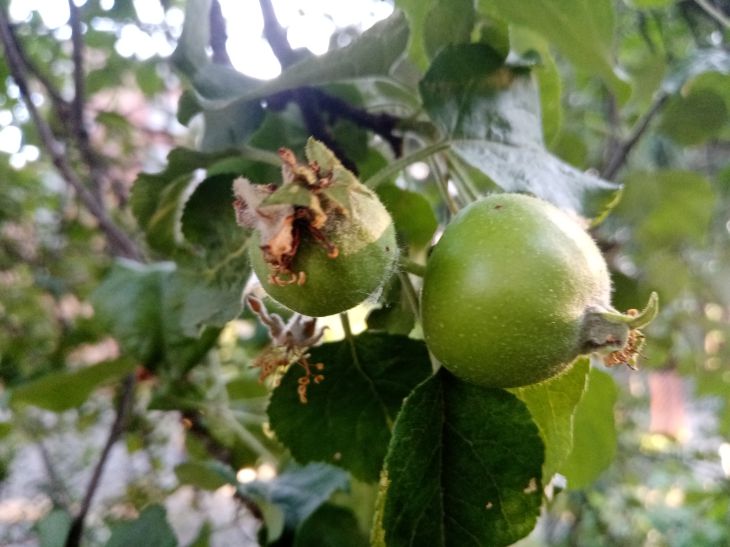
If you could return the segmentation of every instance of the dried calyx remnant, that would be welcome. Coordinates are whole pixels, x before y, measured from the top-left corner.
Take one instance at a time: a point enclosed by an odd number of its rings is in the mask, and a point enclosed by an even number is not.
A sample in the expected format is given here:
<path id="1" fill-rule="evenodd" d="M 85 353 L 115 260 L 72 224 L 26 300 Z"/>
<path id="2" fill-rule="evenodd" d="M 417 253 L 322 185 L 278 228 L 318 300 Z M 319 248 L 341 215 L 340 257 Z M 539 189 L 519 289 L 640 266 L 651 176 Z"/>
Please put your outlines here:
<path id="1" fill-rule="evenodd" d="M 293 271 L 292 265 L 303 237 L 306 233 L 325 248 L 328 257 L 337 258 L 340 249 L 322 232 L 330 216 L 345 216 L 351 214 L 345 192 L 351 188 L 349 177 L 355 177 L 340 165 L 332 165 L 334 157 L 321 143 L 311 138 L 307 145 L 308 164 L 299 164 L 293 152 L 283 147 L 277 152 L 282 160 L 283 182 L 281 186 L 270 184 L 253 184 L 245 178 L 235 179 L 234 186 L 236 219 L 239 225 L 259 231 L 260 248 L 266 261 L 274 270 L 267 280 L 274 285 L 305 284 L 307 273 Z"/>
<path id="2" fill-rule="evenodd" d="M 279 315 L 269 313 L 261 300 L 250 294 L 246 299 L 249 307 L 267 328 L 271 339 L 271 344 L 261 352 L 252 365 L 260 369 L 259 380 L 263 381 L 267 378 L 284 370 L 291 365 L 298 364 L 305 372 L 298 380 L 297 392 L 301 403 L 307 404 L 307 389 L 310 382 L 319 383 L 325 379 L 321 371 L 325 368 L 323 363 L 310 363 L 309 348 L 320 341 L 324 332 L 323 328 L 316 328 L 316 318 L 308 318 L 295 314 L 287 324 Z"/>
<path id="3" fill-rule="evenodd" d="M 398 254 L 392 218 L 375 193 L 360 182 L 354 174 L 345 168 L 330 150 L 318 140 L 310 138 L 305 147 L 306 163 L 299 163 L 291 150 L 280 148 L 283 180 L 280 184 L 255 184 L 241 177 L 233 182 L 235 214 L 238 224 L 252 231 L 249 253 L 253 270 L 269 296 L 296 312 L 315 317 L 331 315 L 342 312 L 359 304 L 382 287 L 394 269 Z"/>

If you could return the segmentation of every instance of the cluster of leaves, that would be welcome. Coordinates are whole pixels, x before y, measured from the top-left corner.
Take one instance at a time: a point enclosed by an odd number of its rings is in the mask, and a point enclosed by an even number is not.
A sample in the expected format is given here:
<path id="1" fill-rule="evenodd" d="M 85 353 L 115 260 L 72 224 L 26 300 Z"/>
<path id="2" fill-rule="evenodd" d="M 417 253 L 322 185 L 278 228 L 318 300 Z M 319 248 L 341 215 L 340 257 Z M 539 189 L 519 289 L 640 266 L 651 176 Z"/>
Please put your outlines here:
<path id="1" fill-rule="evenodd" d="M 211 491 L 228 484 L 262 521 L 259 541 L 277 545 L 405 545 L 509 545 L 532 532 L 544 501 L 552 502 L 556 473 L 565 478 L 570 496 L 580 495 L 614 460 L 617 437 L 613 411 L 619 392 L 612 378 L 582 358 L 564 375 L 541 384 L 512 390 L 487 389 L 464 383 L 442 370 L 435 373 L 419 332 L 413 277 L 395 275 L 366 316 L 363 332 L 328 341 L 311 350 L 310 361 L 325 363 L 325 381 L 310 387 L 306 406 L 297 396 L 301 368 L 291 367 L 275 386 L 259 385 L 249 367 L 267 342 L 265 329 L 242 304 L 241 294 L 249 275 L 249 233 L 234 222 L 231 183 L 239 175 L 260 183 L 280 180 L 279 147 L 301 151 L 310 133 L 334 143 L 365 184 L 376 190 L 392 215 L 404 257 L 423 262 L 433 237 L 457 209 L 487 192 L 530 192 L 591 221 L 613 269 L 618 309 L 636 307 L 655 288 L 665 304 L 661 319 L 649 331 L 648 366 L 672 367 L 696 379 L 698 391 L 730 400 L 726 346 L 705 343 L 710 332 L 718 341 L 728 334 L 727 245 L 729 169 L 727 163 L 730 63 L 725 37 L 703 13 L 666 1 L 616 3 L 609 1 L 397 0 L 395 12 L 347 45 L 319 57 L 305 56 L 268 82 L 252 79 L 209 57 L 211 1 L 190 0 L 173 62 L 188 84 L 177 111 L 182 124 L 203 119 L 197 148 L 173 148 L 160 172 L 138 175 L 128 200 L 151 262 L 118 261 L 99 278 L 103 257 L 90 257 L 77 269 L 67 255 L 47 277 L 69 285 L 38 284 L 39 273 L 55 251 L 50 244 L 23 269 L 11 264 L 20 251 L 17 245 L 2 247 L 2 271 L 14 271 L 0 317 L 0 372 L 10 391 L 9 407 L 19 414 L 28 404 L 56 412 L 79 407 L 98 387 L 142 367 L 154 377 L 151 399 L 138 413 L 177 411 L 186 419 L 188 460 L 176 468 L 177 481 Z M 161 505 L 149 505 L 135 521 L 115 527 L 110 546 L 154 537 L 160 546 L 177 543 Z M 67 367 L 72 348 L 108 333 L 118 341 L 122 357 L 88 367 Z M 46 311 L 67 292 L 94 304 L 95 317 L 57 325 Z M 47 231 L 82 234 L 63 247 L 80 256 L 95 234 L 82 220 L 59 219 Z M 0 221 L 11 219 L 16 199 L 37 210 L 60 198 L 56 194 L 28 197 L 0 189 Z M 275 479 L 240 483 L 235 470 L 265 462 L 279 464 Z M 38 530 L 49 537 L 69 530 L 68 513 L 52 511 Z M 314 90 L 329 101 L 314 123 L 301 99 Z M 89 29 L 89 47 L 111 50 L 111 37 Z M 90 93 L 115 84 L 94 82 L 118 71 L 90 71 Z M 628 167 L 619 184 L 598 176 L 597 165 L 612 178 L 620 167 Z M 140 88 L 157 92 L 158 71 L 145 83 L 136 71 Z M 395 123 L 384 129 L 371 116 L 384 113 Z M 124 124 L 116 115 L 99 115 L 97 123 Z M 254 327 L 249 335 L 231 336 L 236 324 Z M 381 137 L 404 137 L 402 151 Z M 408 167 L 419 161 L 429 166 L 425 176 Z M 205 545 L 212 531 L 204 526 L 196 544 Z M 21 191 L 30 183 L 12 175 Z M 130 14 L 105 15 L 123 21 Z"/>

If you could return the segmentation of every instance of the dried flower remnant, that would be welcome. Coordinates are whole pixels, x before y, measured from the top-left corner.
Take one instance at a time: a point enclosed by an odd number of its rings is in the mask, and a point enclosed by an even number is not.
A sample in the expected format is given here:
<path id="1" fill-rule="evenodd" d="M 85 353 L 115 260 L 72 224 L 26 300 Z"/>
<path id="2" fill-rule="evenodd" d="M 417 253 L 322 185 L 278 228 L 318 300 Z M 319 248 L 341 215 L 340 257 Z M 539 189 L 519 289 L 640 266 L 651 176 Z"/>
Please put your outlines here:
<path id="1" fill-rule="evenodd" d="M 326 249 L 329 258 L 336 258 L 340 251 L 325 235 L 322 231 L 330 216 L 347 216 L 348 210 L 335 200 L 328 197 L 324 191 L 334 186 L 332 163 L 324 168 L 314 159 L 307 164 L 299 164 L 293 152 L 285 148 L 280 148 L 279 155 L 282 160 L 282 186 L 254 184 L 244 178 L 235 179 L 233 187 L 235 196 L 234 205 L 237 223 L 243 227 L 259 230 L 260 246 L 267 263 L 273 266 L 274 272 L 268 280 L 274 285 L 303 284 L 307 281 L 305 273 L 292 271 L 292 265 L 303 236 L 307 234 Z"/>
<path id="2" fill-rule="evenodd" d="M 295 364 L 301 366 L 306 374 L 299 378 L 297 391 L 301 403 L 307 404 L 307 387 L 312 382 L 317 384 L 324 380 L 324 375 L 320 373 L 324 368 L 324 364 L 320 363 L 310 364 L 309 348 L 320 341 L 324 332 L 324 328 L 316 329 L 316 318 L 309 318 L 296 314 L 286 324 L 278 314 L 270 314 L 261 300 L 250 294 L 246 299 L 250 309 L 256 314 L 269 331 L 271 343 L 254 361 L 253 366 L 260 369 L 259 380 L 263 381 L 270 376 L 284 372 L 291 365 Z"/>

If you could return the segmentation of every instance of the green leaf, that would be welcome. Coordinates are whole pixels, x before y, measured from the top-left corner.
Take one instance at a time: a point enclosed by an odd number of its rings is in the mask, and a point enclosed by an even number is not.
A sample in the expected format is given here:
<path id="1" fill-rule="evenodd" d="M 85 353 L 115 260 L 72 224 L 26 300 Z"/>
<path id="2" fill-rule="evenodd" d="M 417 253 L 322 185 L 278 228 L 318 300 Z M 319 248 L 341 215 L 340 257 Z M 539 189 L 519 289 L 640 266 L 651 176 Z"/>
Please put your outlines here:
<path id="1" fill-rule="evenodd" d="M 287 372 L 278 387 L 274 390 L 268 410 L 271 426 L 278 438 L 299 462 L 322 461 L 343 467 L 365 481 L 377 481 L 390 437 L 392 425 L 404 399 L 413 388 L 428 375 L 431 369 L 427 351 L 423 342 L 396 335 L 365 333 L 350 340 L 324 344 L 311 350 L 310 363 L 324 363 L 324 379 L 320 384 L 309 383 L 306 404 L 300 403 L 297 391 L 298 381 L 303 373 L 301 367 L 294 365 Z"/>
<path id="2" fill-rule="evenodd" d="M 668 170 L 653 172 L 633 172 L 626 178 L 623 198 L 613 213 L 635 227 L 635 242 L 643 246 L 643 251 L 648 255 L 664 248 L 677 248 L 686 244 L 701 246 L 706 240 L 716 200 L 716 196 L 709 181 L 701 175 L 692 171 Z"/>
<path id="3" fill-rule="evenodd" d="M 166 511 L 161 505 L 151 505 L 144 509 L 137 519 L 130 522 L 123 523 L 113 527 L 111 536 L 105 547 L 127 547 L 135 545 L 148 545 L 158 547 L 177 547 L 178 541 L 166 518 Z"/>
<path id="4" fill-rule="evenodd" d="M 220 174 L 206 178 L 196 187 L 185 204 L 181 217 L 182 231 L 185 239 L 192 247 L 193 256 L 188 260 L 183 261 L 184 266 L 193 271 L 202 283 L 212 288 L 221 289 L 222 298 L 229 298 L 229 303 L 238 305 L 240 310 L 240 293 L 250 273 L 248 250 L 251 232 L 237 225 L 233 205 L 232 182 L 235 176 L 231 174 Z M 231 314 L 225 313 L 228 319 L 232 318 Z M 216 165 L 211 165 L 211 170 L 216 169 Z"/>
<path id="5" fill-rule="evenodd" d="M 293 547 L 368 547 L 369 543 L 368 539 L 358 528 L 358 524 L 354 515 L 350 510 L 330 504 L 324 504 L 307 518 L 297 529 Z"/>
<path id="6" fill-rule="evenodd" d="M 40 520 L 36 525 L 40 547 L 64 547 L 66 540 L 72 521 L 71 517 L 68 512 L 62 509 L 54 509 Z"/>
<path id="7" fill-rule="evenodd" d="M 424 545 L 436 547 L 450 545 L 509 545 L 530 532 L 535 524 L 541 502 L 541 467 L 543 463 L 543 447 L 538 431 L 525 405 L 514 396 L 504 390 L 484 388 L 462 382 L 442 370 L 438 374 L 421 384 L 407 399 L 396 423 L 381 480 L 381 490 L 377 508 L 373 545 L 393 547 Z"/>
<path id="8" fill-rule="evenodd" d="M 197 169 L 204 168 L 231 153 L 217 154 L 206 154 L 184 148 L 177 148 L 168 153 L 166 168 L 158 173 L 141 173 L 135 182 L 130 196 L 131 208 L 140 226 L 144 231 L 148 242 L 153 249 L 170 254 L 183 244 L 180 221 L 184 204 L 188 197 L 190 191 L 195 185 L 193 174 Z"/>
<path id="9" fill-rule="evenodd" d="M 703 49 L 695 51 L 692 55 L 677 66 L 664 80 L 662 84 L 662 90 L 666 93 L 671 95 L 676 93 L 689 81 L 703 73 L 714 72 L 725 74 L 730 74 L 730 52 L 722 48 L 716 48 L 712 49 Z"/>
<path id="10" fill-rule="evenodd" d="M 618 391 L 611 376 L 592 367 L 588 376 L 588 384 L 584 395 L 576 409 L 574 420 L 573 449 L 559 471 L 566 477 L 568 488 L 581 489 L 591 484 L 612 462 L 615 454 L 617 441 L 614 417 L 614 407 Z"/>
<path id="11" fill-rule="evenodd" d="M 567 372 L 543 382 L 514 390 L 515 395 L 525 403 L 538 427 L 545 446 L 545 461 L 543 467 L 543 479 L 546 484 L 571 453 L 573 446 L 574 415 L 578 404 L 582 398 L 585 391 L 590 364 L 588 358 L 580 358 Z"/>
<path id="12" fill-rule="evenodd" d="M 396 230 L 404 245 L 410 248 L 423 248 L 430 244 L 432 238 L 439 225 L 431 206 L 427 199 L 420 194 L 409 190 L 403 190 L 392 184 L 384 184 L 377 187 L 377 194 L 393 218 Z"/>
<path id="13" fill-rule="evenodd" d="M 440 0 L 435 3 L 427 14 L 423 31 L 423 37 L 425 48 L 430 58 L 434 57 L 444 46 L 457 43 L 469 43 L 475 20 L 474 0 Z"/>
<path id="14" fill-rule="evenodd" d="M 613 51 L 615 18 L 612 0 L 522 0 L 518 2 L 507 0 L 490 0 L 489 4 L 497 7 L 501 15 L 512 23 L 525 26 L 542 35 L 559 49 L 561 53 L 577 66 L 593 74 L 598 74 L 611 89 L 621 102 L 627 99 L 630 93 L 630 86 L 618 76 L 614 68 L 614 58 Z"/>
<path id="15" fill-rule="evenodd" d="M 663 111 L 659 127 L 660 131 L 681 145 L 688 146 L 701 144 L 707 140 L 718 135 L 728 124 L 728 111 L 723 97 L 708 89 L 697 89 L 684 96 L 677 96 L 672 99 Z"/>
<path id="16" fill-rule="evenodd" d="M 108 328 L 128 354 L 137 359 L 144 365 L 153 368 L 163 363 L 181 372 L 197 364 L 217 339 L 218 329 L 204 329 L 198 338 L 195 327 L 204 320 L 210 319 L 210 314 L 191 308 L 189 295 L 201 296 L 193 290 L 196 285 L 195 279 L 178 273 L 172 263 L 161 263 L 146 265 L 120 259 L 92 295 L 92 301 L 98 318 Z"/>
<path id="17" fill-rule="evenodd" d="M 187 0 L 182 33 L 178 41 L 178 45 L 172 57 L 173 62 L 181 71 L 191 77 L 209 62 L 207 52 L 210 35 L 209 17 L 211 0 Z"/>
<path id="18" fill-rule="evenodd" d="M 399 58 L 405 48 L 408 37 L 408 26 L 404 16 L 397 10 L 393 15 L 371 27 L 346 47 L 331 50 L 321 56 L 307 58 L 289 67 L 277 78 L 264 82 L 253 80 L 220 65 L 213 65 L 210 61 L 195 72 L 194 86 L 199 95 L 199 100 L 206 110 L 220 110 L 235 101 L 243 102 L 254 101 L 287 90 L 312 84 L 323 85 L 351 79 L 388 75 L 392 66 Z"/>
<path id="19" fill-rule="evenodd" d="M 136 365 L 133 361 L 125 358 L 86 367 L 75 371 L 65 371 L 51 372 L 37 379 L 14 388 L 11 395 L 11 403 L 15 405 L 20 404 L 28 404 L 56 412 L 60 412 L 81 406 L 98 386 L 133 371 Z"/>
<path id="20" fill-rule="evenodd" d="M 613 202 L 620 187 L 615 184 L 574 168 L 553 155 L 545 148 L 540 122 L 540 101 L 535 85 L 523 68 L 503 65 L 499 54 L 486 45 L 474 44 L 447 47 L 434 61 L 419 86 L 428 115 L 450 136 L 451 149 L 462 159 L 488 176 L 506 192 L 530 192 L 564 209 L 578 212 L 590 218 L 600 217 Z"/>
<path id="21" fill-rule="evenodd" d="M 204 490 L 215 490 L 221 486 L 228 484 L 236 485 L 237 481 L 235 473 L 231 468 L 218 461 L 213 460 L 204 462 L 184 462 L 175 466 L 174 471 L 179 482 L 183 484 L 188 484 Z"/>
<path id="22" fill-rule="evenodd" d="M 285 524 L 287 528 L 294 529 L 305 520 L 322 504 L 329 499 L 333 492 L 346 489 L 348 484 L 348 477 L 346 473 L 335 467 L 320 463 L 313 463 L 305 466 L 291 465 L 274 479 L 266 481 L 254 481 L 239 485 L 239 490 L 245 494 L 278 506 L 283 510 L 285 518 Z"/>
<path id="23" fill-rule="evenodd" d="M 237 101 L 216 110 L 207 109 L 203 111 L 204 129 L 202 138 L 199 147 L 203 152 L 216 152 L 230 149 L 247 142 L 254 133 L 260 126 L 264 118 L 264 110 L 259 99 L 251 101 Z"/>
<path id="24" fill-rule="evenodd" d="M 416 66 L 422 69 L 426 69 L 428 62 L 428 58 L 423 37 L 427 16 L 438 0 L 395 0 L 396 7 L 401 9 L 407 19 L 410 32 L 408 43 L 408 54 L 410 59 L 414 62 Z"/>

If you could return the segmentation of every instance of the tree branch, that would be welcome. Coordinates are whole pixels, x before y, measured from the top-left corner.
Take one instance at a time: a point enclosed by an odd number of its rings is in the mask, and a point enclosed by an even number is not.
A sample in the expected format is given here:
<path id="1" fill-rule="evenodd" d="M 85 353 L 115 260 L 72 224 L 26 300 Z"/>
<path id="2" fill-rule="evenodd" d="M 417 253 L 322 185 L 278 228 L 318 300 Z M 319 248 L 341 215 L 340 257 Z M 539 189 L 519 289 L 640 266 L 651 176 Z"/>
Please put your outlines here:
<path id="1" fill-rule="evenodd" d="M 79 511 L 72 523 L 64 547 L 79 547 L 83 533 L 85 521 L 94 496 L 99 485 L 102 474 L 112 448 L 124 431 L 127 419 L 132 409 L 134 389 L 136 381 L 134 374 L 129 374 L 124 379 L 115 417 L 100 456 L 88 485 Z"/>
<path id="2" fill-rule="evenodd" d="M 612 179 L 620 169 L 624 166 L 628 159 L 630 153 L 644 134 L 648 128 L 650 123 L 656 115 L 667 102 L 669 95 L 663 92 L 659 92 L 649 109 L 635 124 L 628 137 L 618 146 L 606 165 L 601 174 L 602 178 Z"/>
<path id="3" fill-rule="evenodd" d="M 299 59 L 296 53 L 291 47 L 287 38 L 286 31 L 280 24 L 276 16 L 272 5 L 271 0 L 259 0 L 264 23 L 264 37 L 268 42 L 272 50 L 284 69 L 296 62 Z"/>
<path id="4" fill-rule="evenodd" d="M 213 0 L 211 5 L 209 14 L 210 32 L 209 42 L 212 50 L 212 61 L 217 64 L 231 66 L 231 61 L 227 51 L 226 45 L 228 36 L 226 26 L 226 22 L 222 12 L 220 4 L 218 0 Z"/>
<path id="5" fill-rule="evenodd" d="M 82 203 L 97 220 L 100 227 L 107 237 L 110 248 L 113 254 L 130 258 L 140 259 L 140 254 L 135 244 L 109 217 L 101 200 L 85 186 L 70 164 L 63 146 L 58 142 L 49 125 L 39 112 L 32 99 L 26 74 L 26 67 L 16 39 L 4 9 L 0 9 L 0 40 L 3 44 L 7 65 L 39 135 L 42 144 L 49 155 L 54 166 L 65 181 L 74 189 Z"/>

